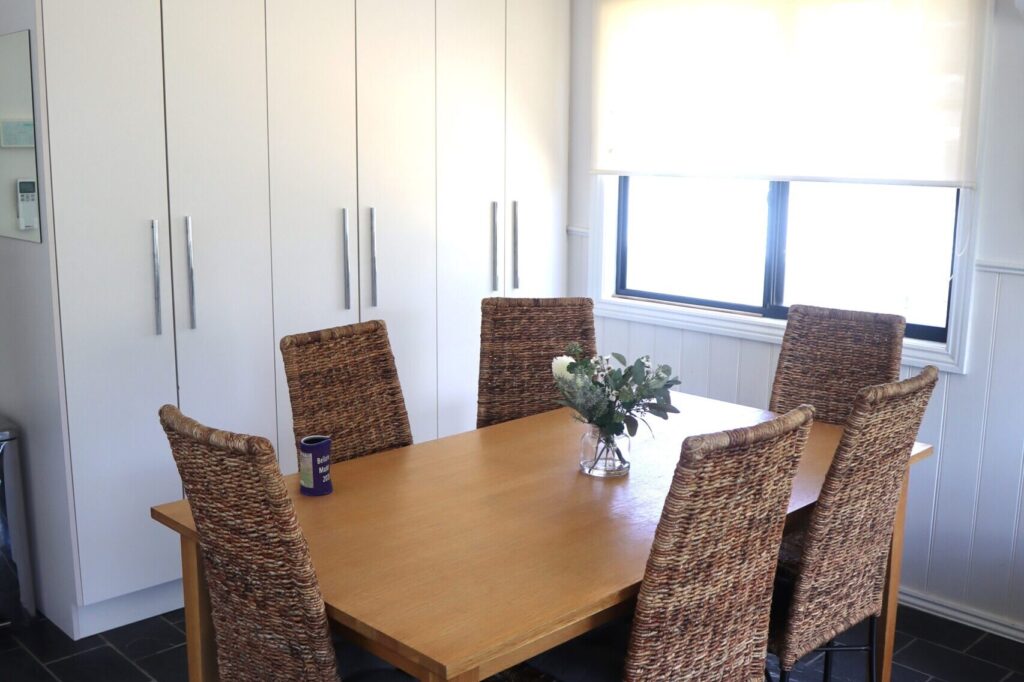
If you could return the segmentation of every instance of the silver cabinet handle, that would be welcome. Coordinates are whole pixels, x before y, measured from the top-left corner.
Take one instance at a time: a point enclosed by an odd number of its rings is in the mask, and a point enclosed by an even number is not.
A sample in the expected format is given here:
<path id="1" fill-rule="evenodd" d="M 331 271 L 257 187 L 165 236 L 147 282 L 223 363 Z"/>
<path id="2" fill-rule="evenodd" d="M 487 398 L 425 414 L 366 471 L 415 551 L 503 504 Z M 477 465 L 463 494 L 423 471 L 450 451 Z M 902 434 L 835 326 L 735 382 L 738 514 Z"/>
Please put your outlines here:
<path id="1" fill-rule="evenodd" d="M 371 306 L 378 307 L 378 282 L 377 259 L 376 220 L 376 208 L 369 208 L 370 224 L 370 254 Z"/>
<path id="2" fill-rule="evenodd" d="M 191 216 L 186 216 L 185 221 L 187 249 L 187 262 L 189 289 L 190 317 L 190 329 L 197 329 L 197 304 L 195 274 L 195 266 Z"/>
<path id="3" fill-rule="evenodd" d="M 161 294 L 160 261 L 159 222 L 154 219 L 151 223 L 152 251 L 153 277 L 154 298 L 155 310 L 155 331 L 156 335 L 162 335 L 162 305 Z"/>
<path id="4" fill-rule="evenodd" d="M 513 281 L 512 285 L 514 289 L 520 288 L 519 271 L 519 232 L 518 209 L 518 201 L 512 201 L 512 208 L 513 238 Z"/>
<path id="5" fill-rule="evenodd" d="M 343 252 L 342 265 L 343 269 L 344 291 L 344 309 L 349 310 L 351 306 L 350 270 L 349 239 L 349 230 L 348 209 L 343 207 L 342 212 L 343 241 L 342 246 Z"/>
<path id="6" fill-rule="evenodd" d="M 497 224 L 498 202 L 491 202 L 491 257 L 492 279 L 492 291 L 497 292 L 499 288 L 498 261 L 498 228 Z"/>

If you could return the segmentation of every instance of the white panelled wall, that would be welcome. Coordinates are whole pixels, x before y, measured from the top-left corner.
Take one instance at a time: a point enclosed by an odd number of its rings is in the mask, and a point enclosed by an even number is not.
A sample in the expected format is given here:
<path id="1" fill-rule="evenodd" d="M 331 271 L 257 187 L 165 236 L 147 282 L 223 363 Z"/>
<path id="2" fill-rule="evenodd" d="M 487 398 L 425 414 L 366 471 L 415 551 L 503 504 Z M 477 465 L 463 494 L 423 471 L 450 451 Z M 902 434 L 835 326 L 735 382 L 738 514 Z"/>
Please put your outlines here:
<path id="1" fill-rule="evenodd" d="M 943 373 L 929 406 L 919 438 L 936 446 L 934 456 L 912 467 L 900 598 L 906 603 L 1024 641 L 1024 198 L 1024 91 L 1019 87 L 1024 68 L 1024 19 L 1009 0 L 996 0 L 988 47 L 988 66 L 983 103 L 982 158 L 979 174 L 975 223 L 978 255 L 972 292 L 967 372 L 963 374 Z M 622 352 L 630 357 L 649 353 L 658 362 L 670 364 L 681 376 L 683 391 L 763 408 L 767 406 L 779 345 L 609 318 L 597 318 L 598 350 Z M 594 182 L 589 173 L 590 0 L 573 0 L 573 142 L 570 175 L 569 295 L 588 295 L 587 252 Z M 904 377 L 918 370 L 904 366 Z"/>

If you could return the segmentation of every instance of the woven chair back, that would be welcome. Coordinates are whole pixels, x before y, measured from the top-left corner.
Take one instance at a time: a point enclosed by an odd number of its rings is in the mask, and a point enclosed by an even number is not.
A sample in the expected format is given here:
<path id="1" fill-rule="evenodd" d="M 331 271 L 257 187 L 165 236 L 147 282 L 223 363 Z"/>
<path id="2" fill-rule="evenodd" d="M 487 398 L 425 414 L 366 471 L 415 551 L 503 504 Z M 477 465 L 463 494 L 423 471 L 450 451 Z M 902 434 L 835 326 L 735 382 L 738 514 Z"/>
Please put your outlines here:
<path id="1" fill-rule="evenodd" d="M 563 298 L 541 299 L 517 298 L 489 298 L 482 301 L 481 340 L 477 427 L 483 427 L 555 409 L 560 395 L 552 378 L 551 365 L 553 358 L 564 353 L 568 345 L 576 341 L 588 356 L 596 353 L 596 344 L 592 300 L 587 298 Z"/>
<path id="2" fill-rule="evenodd" d="M 880 614 L 896 511 L 915 440 L 938 375 L 936 368 L 930 366 L 909 380 L 862 388 L 855 400 L 839 445 L 804 534 L 791 604 L 778 653 L 783 666 L 789 670 L 799 657 L 834 638 L 867 617 Z"/>
<path id="3" fill-rule="evenodd" d="M 773 579 L 795 471 L 807 439 L 814 409 L 803 405 L 785 415 L 756 426 L 687 438 L 667 497 L 639 593 L 626 664 L 626 681 L 644 681 L 759 682 L 763 679 Z"/>
<path id="4" fill-rule="evenodd" d="M 769 409 L 777 413 L 788 411 L 801 404 L 812 404 L 815 408 L 815 419 L 835 424 L 844 424 L 858 391 L 867 386 L 896 381 L 899 377 L 905 322 L 901 316 L 793 305 L 790 309 L 771 394 Z"/>
<path id="5" fill-rule="evenodd" d="M 255 681 L 272 680 L 337 681 L 336 663 L 323 601 L 306 544 L 284 485 L 272 445 L 266 439 L 211 429 L 185 416 L 175 406 L 165 405 L 159 413 L 190 504 L 202 552 L 204 573 L 209 591 L 220 679 Z"/>
<path id="6" fill-rule="evenodd" d="M 296 449 L 303 436 L 326 435 L 332 438 L 331 461 L 338 462 L 412 444 L 412 437 L 405 403 L 385 323 L 378 320 L 283 337 L 280 343 L 291 402 Z"/>

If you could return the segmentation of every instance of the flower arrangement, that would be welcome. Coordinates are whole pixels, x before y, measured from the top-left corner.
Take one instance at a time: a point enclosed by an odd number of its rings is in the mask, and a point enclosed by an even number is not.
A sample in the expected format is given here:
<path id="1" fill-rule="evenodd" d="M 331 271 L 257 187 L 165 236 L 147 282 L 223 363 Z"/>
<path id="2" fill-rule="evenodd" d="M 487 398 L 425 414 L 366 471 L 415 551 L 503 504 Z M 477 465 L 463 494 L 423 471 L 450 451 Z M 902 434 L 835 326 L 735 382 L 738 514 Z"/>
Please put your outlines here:
<path id="1" fill-rule="evenodd" d="M 625 460 L 614 438 L 627 434 L 631 437 L 637 434 L 640 422 L 647 423 L 644 417 L 649 414 L 666 420 L 669 414 L 679 411 L 671 403 L 669 390 L 680 383 L 668 365 L 653 366 L 648 356 L 642 356 L 630 365 L 620 353 L 588 358 L 579 344 L 575 343 L 566 348 L 566 354 L 553 358 L 552 371 L 556 384 L 563 398 L 559 403 L 574 410 L 578 420 L 593 426 L 599 434 L 596 457 L 600 458 L 602 449 L 625 465 Z M 612 367 L 612 360 L 616 361 L 622 367 Z"/>

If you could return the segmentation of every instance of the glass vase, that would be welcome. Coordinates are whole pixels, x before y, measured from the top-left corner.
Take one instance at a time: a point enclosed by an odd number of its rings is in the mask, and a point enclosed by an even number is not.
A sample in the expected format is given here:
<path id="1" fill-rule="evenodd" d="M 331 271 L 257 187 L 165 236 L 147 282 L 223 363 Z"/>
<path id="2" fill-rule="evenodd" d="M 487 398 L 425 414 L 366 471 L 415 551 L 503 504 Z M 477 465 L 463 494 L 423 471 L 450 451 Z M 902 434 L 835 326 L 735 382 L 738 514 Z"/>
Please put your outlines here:
<path id="1" fill-rule="evenodd" d="M 603 434 L 599 428 L 591 426 L 583 435 L 580 442 L 580 470 L 585 474 L 597 477 L 618 477 L 628 474 L 630 466 L 628 458 L 629 452 L 629 437 L 619 437 Z"/>

